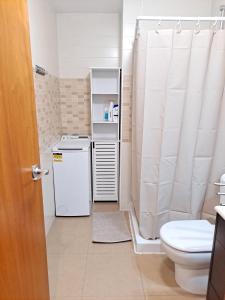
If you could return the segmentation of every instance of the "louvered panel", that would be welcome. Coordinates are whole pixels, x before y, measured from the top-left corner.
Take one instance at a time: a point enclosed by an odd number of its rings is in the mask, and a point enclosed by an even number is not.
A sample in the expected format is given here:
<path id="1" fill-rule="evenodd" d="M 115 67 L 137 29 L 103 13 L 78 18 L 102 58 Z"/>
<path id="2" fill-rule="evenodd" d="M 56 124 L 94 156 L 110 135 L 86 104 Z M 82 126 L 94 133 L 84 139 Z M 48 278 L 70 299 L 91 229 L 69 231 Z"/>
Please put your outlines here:
<path id="1" fill-rule="evenodd" d="M 107 201 L 118 200 L 118 143 L 106 142 L 95 142 L 94 146 L 93 157 L 93 175 L 94 183 L 93 181 L 94 189 L 94 201 Z"/>

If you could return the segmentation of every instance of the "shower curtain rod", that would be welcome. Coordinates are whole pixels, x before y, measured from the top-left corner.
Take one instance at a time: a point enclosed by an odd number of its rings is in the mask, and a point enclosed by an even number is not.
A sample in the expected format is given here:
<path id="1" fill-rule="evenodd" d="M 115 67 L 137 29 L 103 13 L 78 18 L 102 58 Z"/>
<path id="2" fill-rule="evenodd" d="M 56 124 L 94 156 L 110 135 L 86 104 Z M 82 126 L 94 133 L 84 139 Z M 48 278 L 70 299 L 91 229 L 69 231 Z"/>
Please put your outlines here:
<path id="1" fill-rule="evenodd" d="M 207 21 L 225 21 L 225 17 L 183 17 L 165 16 L 139 16 L 136 18 L 136 22 L 143 21 L 200 21 L 198 22 Z"/>
<path id="2" fill-rule="evenodd" d="M 161 21 L 159 22 L 166 21 L 170 21 L 181 22 L 185 21 L 198 22 L 220 22 L 220 29 L 223 29 L 223 24 L 225 20 L 224 14 L 225 8 L 224 6 L 222 10 L 221 8 L 221 16 L 215 17 L 192 17 L 166 16 L 138 16 L 136 19 L 136 30 L 135 37 L 136 37 L 139 30 L 139 22 L 142 21 Z"/>

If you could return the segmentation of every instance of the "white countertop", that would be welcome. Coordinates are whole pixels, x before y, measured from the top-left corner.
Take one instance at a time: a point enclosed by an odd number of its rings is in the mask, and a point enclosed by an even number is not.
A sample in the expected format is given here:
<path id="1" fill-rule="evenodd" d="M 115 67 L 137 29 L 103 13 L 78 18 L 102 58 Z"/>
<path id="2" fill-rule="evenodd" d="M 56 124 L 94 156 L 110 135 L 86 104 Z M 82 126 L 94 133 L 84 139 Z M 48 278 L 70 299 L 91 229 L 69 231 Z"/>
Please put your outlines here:
<path id="1" fill-rule="evenodd" d="M 225 220 L 225 206 L 216 206 L 215 209 L 218 214 Z"/>

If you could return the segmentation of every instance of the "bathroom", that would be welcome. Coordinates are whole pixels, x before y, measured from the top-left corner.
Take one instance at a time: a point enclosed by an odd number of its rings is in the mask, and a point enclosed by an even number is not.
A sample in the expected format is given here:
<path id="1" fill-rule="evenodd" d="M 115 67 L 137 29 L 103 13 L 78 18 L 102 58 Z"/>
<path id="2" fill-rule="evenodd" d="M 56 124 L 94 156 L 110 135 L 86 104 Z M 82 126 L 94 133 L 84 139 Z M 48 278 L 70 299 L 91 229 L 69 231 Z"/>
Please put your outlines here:
<path id="1" fill-rule="evenodd" d="M 225 131 L 225 32 L 225 2 L 221 0 L 104 0 L 10 0 L 0 2 L 1 24 L 0 28 L 1 54 L 0 64 L 2 72 L 0 121 L 1 125 L 0 146 L 0 193 L 1 197 L 0 218 L 0 262 L 5 276 L 0 279 L 0 299 L 5 300 L 98 300 L 154 300 L 225 299 L 225 234 L 225 195 L 224 135 Z M 62 167 L 70 150 L 81 150 L 85 152 L 74 162 L 69 161 L 62 176 Z M 65 213 L 64 204 L 76 199 L 78 192 L 82 200 L 72 207 L 75 213 Z"/>

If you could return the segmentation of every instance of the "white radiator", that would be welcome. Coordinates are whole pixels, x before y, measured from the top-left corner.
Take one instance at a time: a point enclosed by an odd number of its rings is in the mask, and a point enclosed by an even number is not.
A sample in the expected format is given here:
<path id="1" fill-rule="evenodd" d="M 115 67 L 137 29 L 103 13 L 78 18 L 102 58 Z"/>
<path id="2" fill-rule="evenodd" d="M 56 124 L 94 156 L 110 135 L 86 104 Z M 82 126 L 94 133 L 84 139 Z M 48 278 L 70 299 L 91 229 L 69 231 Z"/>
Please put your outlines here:
<path id="1" fill-rule="evenodd" d="M 118 143 L 112 142 L 94 142 L 93 149 L 93 191 L 94 201 L 118 201 L 118 172 L 119 168 L 118 164 L 119 160 L 118 158 L 119 154 Z"/>

